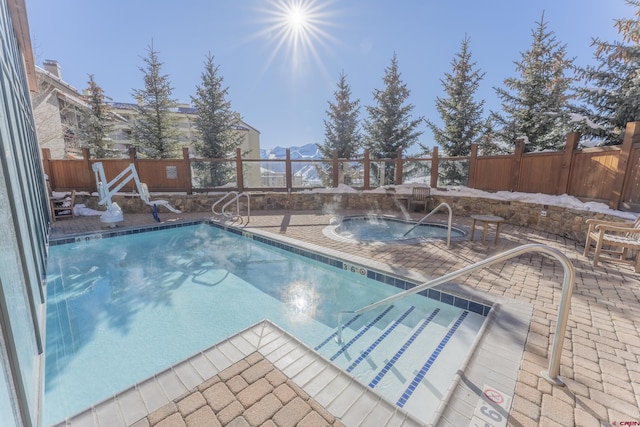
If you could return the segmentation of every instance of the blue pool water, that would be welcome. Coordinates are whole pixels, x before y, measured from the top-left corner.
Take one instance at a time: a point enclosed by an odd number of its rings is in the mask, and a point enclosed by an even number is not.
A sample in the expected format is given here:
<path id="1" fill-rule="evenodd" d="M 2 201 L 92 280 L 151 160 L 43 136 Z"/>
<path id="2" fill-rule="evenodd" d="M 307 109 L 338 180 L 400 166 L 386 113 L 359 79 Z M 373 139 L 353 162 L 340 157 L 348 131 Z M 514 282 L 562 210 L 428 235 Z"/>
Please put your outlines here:
<path id="1" fill-rule="evenodd" d="M 337 351 L 326 340 L 335 330 L 338 311 L 353 309 L 398 292 L 398 288 L 350 271 L 340 262 L 324 258 L 320 261 L 297 255 L 206 224 L 197 225 L 111 238 L 93 239 L 51 247 L 48 267 L 47 302 L 47 336 L 45 386 L 45 426 L 60 421 L 247 327 L 267 318 L 312 347 L 325 347 L 327 356 Z M 394 310 L 405 311 L 412 306 L 411 322 L 417 323 L 436 308 L 446 314 L 441 321 L 445 324 L 465 310 L 420 296 L 414 296 L 395 305 Z M 365 324 L 381 312 L 373 312 L 353 323 Z M 348 327 L 344 336 L 352 336 L 353 332 Z"/>
<path id="2" fill-rule="evenodd" d="M 426 223 L 421 224 L 412 230 L 416 223 L 395 218 L 391 218 L 375 216 L 355 216 L 343 218 L 341 223 L 334 230 L 337 235 L 346 238 L 361 241 L 400 241 L 404 240 L 429 238 L 446 239 L 449 228 L 445 225 L 434 223 Z M 466 234 L 463 230 L 452 227 L 451 234 L 451 238 L 462 237 Z"/>

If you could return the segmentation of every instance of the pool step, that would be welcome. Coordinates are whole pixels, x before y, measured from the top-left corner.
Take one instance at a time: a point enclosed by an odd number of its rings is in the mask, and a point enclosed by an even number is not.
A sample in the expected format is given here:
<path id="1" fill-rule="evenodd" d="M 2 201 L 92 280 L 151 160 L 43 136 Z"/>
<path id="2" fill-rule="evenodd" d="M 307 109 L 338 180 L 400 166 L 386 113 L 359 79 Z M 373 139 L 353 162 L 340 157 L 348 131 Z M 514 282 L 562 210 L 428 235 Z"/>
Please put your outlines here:
<path id="1" fill-rule="evenodd" d="M 343 344 L 339 347 L 334 338 L 334 334 L 315 348 L 338 366 L 398 406 L 418 413 L 435 411 L 450 384 L 451 379 L 462 363 L 483 321 L 463 310 L 457 311 L 435 309 L 431 311 L 413 307 L 398 307 L 390 306 L 372 315 L 348 319 L 343 330 Z"/>

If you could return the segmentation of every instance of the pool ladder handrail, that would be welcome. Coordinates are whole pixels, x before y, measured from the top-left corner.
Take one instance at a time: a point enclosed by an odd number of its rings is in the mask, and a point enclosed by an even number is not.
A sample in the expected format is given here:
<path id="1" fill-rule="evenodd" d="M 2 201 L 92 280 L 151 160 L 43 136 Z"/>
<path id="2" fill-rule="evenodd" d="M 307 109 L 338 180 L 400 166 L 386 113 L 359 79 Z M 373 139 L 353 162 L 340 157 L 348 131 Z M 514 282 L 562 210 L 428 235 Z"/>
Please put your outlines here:
<path id="1" fill-rule="evenodd" d="M 563 386 L 563 381 L 559 378 L 560 362 L 567 325 L 571 298 L 575 281 L 575 268 L 567 256 L 558 250 L 542 244 L 526 244 L 501 253 L 435 279 L 430 280 L 415 287 L 393 295 L 353 311 L 341 311 L 338 315 L 338 329 L 336 339 L 339 345 L 343 343 L 342 334 L 342 314 L 360 314 L 365 312 L 408 296 L 437 286 L 460 276 L 492 265 L 529 252 L 540 252 L 558 260 L 564 269 L 564 276 L 562 286 L 562 292 L 553 344 L 547 370 L 541 372 L 541 376 L 553 384 Z"/>
<path id="2" fill-rule="evenodd" d="M 221 213 L 224 217 L 228 218 L 232 218 L 233 216 L 232 214 L 225 212 L 225 209 L 235 201 L 236 203 L 236 216 L 240 218 L 240 212 L 239 199 L 245 195 L 247 199 L 247 225 L 250 220 L 250 197 L 248 193 L 244 192 L 240 193 L 234 192 L 232 193 L 236 193 L 235 197 L 230 200 L 226 203 L 225 203 L 221 209 Z"/>
<path id="3" fill-rule="evenodd" d="M 447 248 L 450 248 L 451 235 L 452 225 L 452 210 L 450 206 L 446 203 L 441 203 L 435 208 L 421 219 L 412 227 L 408 231 L 403 234 L 403 238 L 417 227 L 425 220 L 432 215 L 442 207 L 447 207 L 449 215 L 448 216 L 448 223 L 447 244 Z"/>
<path id="4" fill-rule="evenodd" d="M 231 191 L 229 192 L 228 192 L 219 199 L 213 204 L 211 209 L 213 214 L 216 215 L 223 215 L 222 212 L 217 212 L 215 211 L 215 207 L 226 199 L 231 195 L 236 195 L 239 193 L 236 191 Z"/>

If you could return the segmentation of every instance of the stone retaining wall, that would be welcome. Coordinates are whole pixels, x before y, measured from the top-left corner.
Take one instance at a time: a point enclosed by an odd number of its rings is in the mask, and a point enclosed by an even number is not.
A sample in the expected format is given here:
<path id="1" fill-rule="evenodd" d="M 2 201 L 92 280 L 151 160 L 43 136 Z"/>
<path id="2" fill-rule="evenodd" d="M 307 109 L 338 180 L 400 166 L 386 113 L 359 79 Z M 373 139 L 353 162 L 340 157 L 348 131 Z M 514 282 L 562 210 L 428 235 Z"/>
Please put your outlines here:
<path id="1" fill-rule="evenodd" d="M 451 206 L 454 217 L 468 217 L 473 214 L 491 214 L 501 216 L 510 224 L 523 226 L 561 236 L 578 241 L 584 241 L 586 234 L 585 219 L 594 218 L 616 221 L 624 221 L 624 219 L 616 216 L 556 206 L 472 197 L 452 196 L 439 194 L 432 196 L 428 209 L 432 209 L 441 203 L 447 203 Z M 384 213 L 401 212 L 401 204 L 390 194 L 361 192 L 355 193 L 331 193 L 305 192 L 289 193 L 265 192 L 250 194 L 252 212 L 275 210 L 307 210 L 332 213 L 347 209 L 353 209 Z M 211 205 L 224 194 L 208 195 L 199 194 L 189 195 L 172 194 L 152 196 L 152 199 L 166 199 L 175 207 L 185 212 L 211 212 Z M 124 213 L 141 213 L 150 212 L 151 208 L 143 203 L 137 196 L 117 196 L 112 199 L 121 207 Z M 76 198 L 76 203 L 82 203 L 91 209 L 104 210 L 104 207 L 97 207 L 97 197 L 79 194 Z M 241 199 L 241 212 L 245 212 L 246 199 Z M 160 207 L 161 214 L 165 208 Z"/>

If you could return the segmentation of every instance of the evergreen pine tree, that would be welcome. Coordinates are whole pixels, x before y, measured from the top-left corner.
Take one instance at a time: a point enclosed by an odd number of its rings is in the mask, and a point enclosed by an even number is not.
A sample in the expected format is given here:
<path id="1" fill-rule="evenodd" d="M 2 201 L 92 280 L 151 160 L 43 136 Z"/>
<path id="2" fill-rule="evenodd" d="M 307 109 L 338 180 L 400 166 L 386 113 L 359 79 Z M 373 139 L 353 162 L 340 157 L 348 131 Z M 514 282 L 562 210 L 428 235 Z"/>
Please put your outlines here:
<path id="1" fill-rule="evenodd" d="M 171 113 L 171 109 L 177 107 L 177 103 L 172 97 L 172 88 L 169 80 L 169 76 L 161 74 L 162 63 L 158 60 L 158 53 L 151 44 L 147 49 L 148 55 L 144 60 L 146 66 L 139 68 L 144 76 L 144 89 L 134 89 L 132 95 L 138 101 L 137 114 L 132 126 L 132 137 L 140 150 L 152 158 L 172 158 L 179 156 L 179 134 L 177 120 Z"/>
<path id="2" fill-rule="evenodd" d="M 385 86 L 384 90 L 375 89 L 373 95 L 377 105 L 367 106 L 368 118 L 364 120 L 365 144 L 370 150 L 371 156 L 379 158 L 395 158 L 400 150 L 405 151 L 416 143 L 418 138 L 423 133 L 415 129 L 424 118 L 411 119 L 411 113 L 414 107 L 406 102 L 411 92 L 400 78 L 396 54 L 394 53 L 389 67 L 385 69 L 385 75 L 383 79 Z M 386 162 L 384 170 L 384 177 L 379 184 L 384 185 L 394 183 L 395 162 Z"/>
<path id="3" fill-rule="evenodd" d="M 496 136 L 503 142 L 509 145 L 514 145 L 517 138 L 524 136 L 530 140 L 528 151 L 555 149 L 563 145 L 566 134 L 569 130 L 569 91 L 574 78 L 566 75 L 567 71 L 573 68 L 574 58 L 566 58 L 566 45 L 557 42 L 553 31 L 548 31 L 543 15 L 535 30 L 532 30 L 533 41 L 530 50 L 521 54 L 521 60 L 515 63 L 519 77 L 506 78 L 504 82 L 505 88 L 494 88 L 502 103 L 503 115 L 494 112 L 491 116 L 497 125 Z"/>
<path id="4" fill-rule="evenodd" d="M 85 100 L 89 104 L 89 109 L 83 115 L 79 130 L 80 136 L 84 146 L 89 148 L 92 157 L 97 158 L 106 158 L 115 157 L 119 152 L 110 148 L 110 142 L 107 138 L 113 129 L 113 124 L 110 107 L 106 101 L 106 97 L 102 88 L 94 81 L 94 75 L 89 75 L 88 87 L 86 91 Z"/>
<path id="5" fill-rule="evenodd" d="M 627 122 L 640 121 L 640 50 L 640 0 L 626 0 L 626 4 L 636 9 L 633 18 L 615 20 L 615 25 L 622 37 L 622 41 L 610 42 L 594 39 L 591 45 L 595 47 L 595 55 L 598 65 L 581 68 L 578 73 L 586 85 L 576 90 L 579 99 L 586 103 L 577 111 L 586 118 L 579 123 L 579 129 L 582 135 L 602 139 L 606 145 L 616 145 L 622 143 Z"/>
<path id="6" fill-rule="evenodd" d="M 362 138 L 360 133 L 358 121 L 359 109 L 359 100 L 351 101 L 351 89 L 346 80 L 346 75 L 342 71 L 337 85 L 337 89 L 334 93 L 335 103 L 328 102 L 329 108 L 326 112 L 328 118 L 324 120 L 325 132 L 325 139 L 323 144 L 317 146 L 325 159 L 332 158 L 335 151 L 340 159 L 350 159 L 356 156 L 362 145 Z M 333 167 L 329 166 L 317 169 L 325 185 L 329 185 Z M 348 172 L 345 176 L 345 163 L 341 162 L 339 173 L 341 177 L 340 182 L 351 185 L 351 179 Z"/>
<path id="7" fill-rule="evenodd" d="M 195 144 L 198 155 L 210 159 L 221 159 L 234 157 L 236 148 L 240 146 L 243 140 L 243 134 L 236 129 L 241 123 L 239 114 L 232 110 L 231 102 L 227 100 L 228 87 L 223 87 L 223 77 L 219 75 L 219 66 L 214 65 L 214 57 L 210 54 L 206 57 L 204 70 L 201 75 L 201 84 L 196 86 L 196 96 L 191 97 L 193 105 L 197 111 L 197 116 L 195 120 L 196 129 L 199 137 Z M 194 164 L 204 187 L 226 185 L 234 174 L 234 165 L 227 162 L 195 163 Z"/>
<path id="8" fill-rule="evenodd" d="M 434 135 L 434 139 L 443 149 L 447 156 L 469 156 L 471 148 L 471 144 L 480 142 L 486 128 L 485 120 L 482 118 L 484 101 L 476 102 L 474 96 L 485 74 L 474 68 L 476 63 L 471 61 L 471 52 L 469 48 L 470 39 L 465 35 L 460 50 L 452 60 L 452 73 L 445 73 L 445 79 L 440 81 L 448 97 L 443 98 L 436 97 L 436 108 L 444 124 L 442 128 L 437 126 L 433 121 L 425 120 Z M 449 184 L 466 184 L 466 178 L 468 174 L 468 164 L 462 163 L 445 162 L 442 166 L 443 177 Z M 426 151 L 428 147 L 420 146 Z"/>

